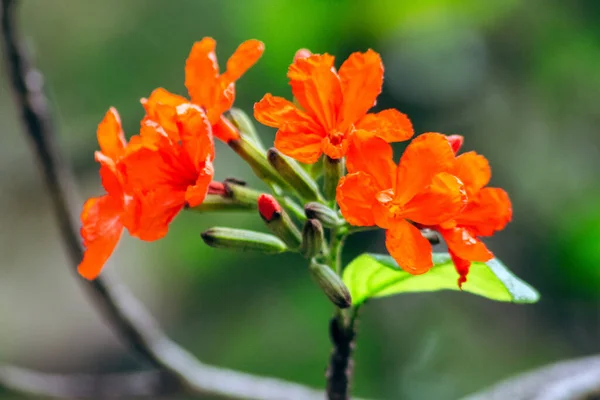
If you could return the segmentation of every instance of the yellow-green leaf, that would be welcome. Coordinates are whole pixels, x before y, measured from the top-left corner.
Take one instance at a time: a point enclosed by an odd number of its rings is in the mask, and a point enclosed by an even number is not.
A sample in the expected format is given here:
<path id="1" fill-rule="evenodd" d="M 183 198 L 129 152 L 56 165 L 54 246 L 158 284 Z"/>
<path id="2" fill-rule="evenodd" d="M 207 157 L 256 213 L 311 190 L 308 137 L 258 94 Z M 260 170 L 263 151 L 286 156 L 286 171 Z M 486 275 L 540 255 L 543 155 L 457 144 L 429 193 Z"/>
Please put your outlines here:
<path id="1" fill-rule="evenodd" d="M 433 253 L 434 266 L 427 273 L 420 275 L 414 275 L 402 270 L 390 255 L 364 254 L 354 259 L 344 270 L 343 280 L 350 291 L 354 305 L 363 304 L 367 299 L 413 292 L 429 292 L 443 290 L 460 290 L 457 284 L 458 275 L 448 253 Z M 505 265 L 497 259 L 493 259 L 485 263 L 473 262 L 471 266 L 467 281 L 463 286 L 462 291 L 482 296 L 492 300 L 517 303 L 533 303 L 539 300 L 538 292 L 507 269 Z"/>

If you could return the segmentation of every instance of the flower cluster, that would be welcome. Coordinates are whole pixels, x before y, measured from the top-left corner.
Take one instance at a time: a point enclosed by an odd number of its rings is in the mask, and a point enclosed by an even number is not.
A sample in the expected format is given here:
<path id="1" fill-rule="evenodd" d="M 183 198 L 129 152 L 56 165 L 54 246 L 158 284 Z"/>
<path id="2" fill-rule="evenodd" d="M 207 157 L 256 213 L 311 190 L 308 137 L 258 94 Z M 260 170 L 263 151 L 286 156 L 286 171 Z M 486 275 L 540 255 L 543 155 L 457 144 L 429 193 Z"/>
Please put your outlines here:
<path id="1" fill-rule="evenodd" d="M 264 49 L 262 42 L 251 40 L 243 43 L 229 59 L 225 73 L 220 74 L 215 53 L 216 42 L 211 38 L 205 38 L 193 46 L 185 67 L 185 83 L 190 96 L 190 100 L 161 88 L 154 90 L 148 99 L 142 99 L 146 114 L 141 122 L 140 132 L 126 143 L 117 110 L 110 109 L 98 128 L 97 135 L 101 151 L 96 153 L 96 160 L 101 164 L 100 173 L 107 195 L 87 200 L 83 207 L 81 232 L 86 249 L 84 257 L 78 269 L 81 275 L 91 280 L 96 277 L 116 247 L 124 227 L 134 236 L 147 241 L 157 240 L 165 236 L 170 222 L 185 206 L 194 207 L 201 204 L 210 191 L 222 191 L 222 186 L 213 182 L 214 136 L 228 143 L 239 138 L 239 131 L 223 115 L 233 104 L 235 97 L 235 81 L 260 58 Z"/>
<path id="2" fill-rule="evenodd" d="M 386 247 L 401 268 L 413 274 L 425 274 L 432 266 L 432 246 L 420 231 L 426 229 L 435 230 L 444 238 L 459 275 L 459 285 L 465 282 L 471 261 L 489 261 L 494 256 L 479 239 L 504 228 L 512 214 L 510 200 L 503 189 L 486 187 L 491 177 L 490 165 L 483 156 L 470 152 L 457 155 L 463 141 L 462 136 L 427 132 L 416 136 L 407 146 L 397 165 L 394 161 L 391 143 L 410 140 L 414 134 L 412 123 L 406 115 L 394 109 L 371 112 L 382 89 L 384 69 L 380 56 L 372 50 L 354 53 L 336 70 L 333 56 L 300 50 L 287 71 L 294 102 L 267 93 L 254 107 L 254 117 L 263 124 L 277 129 L 274 148 L 265 153 L 250 135 L 240 131 L 240 122 L 228 115 L 235 99 L 235 81 L 260 58 L 264 49 L 262 42 L 251 40 L 243 43 L 229 59 L 225 73 L 219 74 L 213 38 L 205 38 L 193 46 L 185 67 L 185 82 L 190 99 L 157 88 L 142 104 L 146 111 L 139 132 L 126 143 L 117 112 L 112 108 L 98 127 L 98 140 L 101 150 L 96 155 L 106 195 L 88 200 L 82 214 L 82 234 L 87 251 L 78 271 L 89 280 L 96 277 L 115 247 L 124 228 L 141 240 L 157 240 L 167 233 L 169 223 L 185 207 L 198 207 L 210 194 L 232 198 L 235 190 L 226 183 L 213 182 L 214 137 L 224 141 L 246 161 L 258 176 L 270 185 L 274 195 L 250 196 L 250 200 L 277 238 L 261 241 L 261 249 L 295 248 L 311 259 L 318 257 L 323 227 L 376 226 L 386 230 Z M 307 222 L 301 234 L 283 209 L 294 209 L 294 202 L 286 202 L 282 208 L 277 199 L 288 200 L 291 193 L 303 201 L 309 221 L 315 221 L 310 215 L 322 215 L 321 223 Z M 217 246 L 232 242 L 232 234 L 248 248 L 260 247 L 246 235 L 214 228 L 204 241 Z M 309 167 L 323 159 L 325 184 L 333 187 L 334 199 L 322 195 L 316 184 L 320 169 Z"/>

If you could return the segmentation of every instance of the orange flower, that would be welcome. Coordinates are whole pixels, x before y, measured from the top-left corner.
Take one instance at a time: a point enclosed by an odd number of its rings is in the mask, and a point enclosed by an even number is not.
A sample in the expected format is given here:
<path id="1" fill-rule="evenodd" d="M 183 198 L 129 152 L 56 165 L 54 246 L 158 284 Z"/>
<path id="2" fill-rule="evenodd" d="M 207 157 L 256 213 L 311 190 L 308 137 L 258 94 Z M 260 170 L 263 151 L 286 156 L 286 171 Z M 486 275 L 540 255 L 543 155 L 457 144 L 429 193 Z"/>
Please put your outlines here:
<path id="1" fill-rule="evenodd" d="M 135 137 L 143 144 L 139 148 L 127 155 L 122 161 L 127 180 L 127 186 L 133 195 L 131 219 L 128 227 L 132 235 L 147 241 L 158 240 L 167 234 L 169 224 L 184 206 L 196 207 L 202 203 L 208 192 L 214 173 L 212 162 L 214 158 L 214 146 L 210 123 L 205 112 L 197 106 L 189 103 L 185 103 L 178 106 L 160 107 L 157 111 L 157 115 L 164 126 L 147 119 L 143 121 L 139 137 Z"/>
<path id="2" fill-rule="evenodd" d="M 88 279 L 94 279 L 100 272 L 103 266 L 114 250 L 120 238 L 123 228 L 123 218 L 127 204 L 123 178 L 118 166 L 126 153 L 126 142 L 121 125 L 120 117 L 115 109 L 111 108 L 97 128 L 97 136 L 100 148 L 95 154 L 95 160 L 101 164 L 100 173 L 102 180 L 102 184 L 107 193 L 100 197 L 90 198 L 85 202 L 81 216 L 82 225 L 81 233 L 85 250 L 83 259 L 78 267 L 79 274 Z"/>
<path id="3" fill-rule="evenodd" d="M 204 109 L 211 124 L 214 136 L 225 142 L 239 138 L 239 132 L 222 114 L 231 108 L 235 99 L 235 81 L 241 77 L 248 69 L 258 61 L 264 51 L 264 44 L 257 40 L 249 40 L 241 44 L 227 62 L 227 70 L 220 75 L 215 51 L 216 43 L 213 38 L 206 37 L 194 44 L 186 62 L 185 71 L 185 85 L 187 89 L 192 103 L 197 105 Z M 190 101 L 181 96 L 173 94 L 162 88 L 157 88 L 148 99 L 142 100 L 149 118 L 166 127 L 161 119 L 166 115 L 157 116 L 157 109 L 161 104 L 168 107 L 177 106 Z M 168 116 L 167 120 L 173 121 L 172 116 Z"/>
<path id="4" fill-rule="evenodd" d="M 478 238 L 478 236 L 490 236 L 495 232 L 503 229 L 512 217 L 512 206 L 507 193 L 503 189 L 486 187 L 491 177 L 491 169 L 486 158 L 474 152 L 467 152 L 457 157 L 450 172 L 463 182 L 468 196 L 468 203 L 460 214 L 449 220 L 431 227 L 439 232 L 444 238 L 456 268 L 460 276 L 458 282 L 460 287 L 465 281 L 472 261 L 484 262 L 493 258 L 493 254 L 487 248 Z M 453 142 L 455 135 L 449 138 L 449 143 Z M 457 152 L 460 146 L 455 146 Z"/>
<path id="5" fill-rule="evenodd" d="M 101 151 L 96 153 L 96 159 L 101 165 L 100 172 L 107 195 L 86 200 L 81 216 L 82 224 L 81 234 L 86 248 L 83 259 L 78 268 L 79 274 L 88 279 L 95 279 L 114 250 L 120 238 L 123 228 L 127 228 L 132 235 L 148 241 L 159 239 L 167 233 L 168 225 L 184 205 L 196 206 L 202 203 L 210 187 L 213 174 L 214 145 L 209 123 L 204 111 L 197 106 L 187 103 L 172 108 L 162 107 L 159 113 L 170 129 L 165 129 L 153 121 L 147 119 L 143 121 L 139 135 L 133 136 L 127 145 L 117 111 L 111 108 L 99 125 L 97 135 Z M 218 185 L 213 185 L 218 190 Z"/>
<path id="6" fill-rule="evenodd" d="M 410 138 L 413 134 L 412 124 L 406 115 L 392 109 L 382 111 L 376 114 L 367 114 L 368 110 L 373 107 L 382 87 L 384 68 L 379 54 L 370 49 L 364 53 L 354 52 L 341 66 L 338 73 L 334 66 L 334 57 L 327 54 L 306 56 L 308 52 L 304 50 L 298 53 L 288 71 L 292 91 L 301 108 L 282 98 L 266 94 L 254 107 L 254 115 L 257 120 L 267 126 L 278 128 L 274 146 L 283 153 L 301 162 L 308 163 L 315 163 L 323 153 L 336 160 L 346 154 L 351 137 L 356 129 L 368 130 L 388 142 L 402 141 Z"/>
<path id="7" fill-rule="evenodd" d="M 386 229 L 386 247 L 392 256 L 404 270 L 413 274 L 421 274 L 427 272 L 432 266 L 432 249 L 430 243 L 421 234 L 419 229 L 412 224 L 436 225 L 455 217 L 466 204 L 466 194 L 461 181 L 449 172 L 454 162 L 454 154 L 449 143 L 443 135 L 435 133 L 422 134 L 413 140 L 407 147 L 397 167 L 393 162 L 391 146 L 383 140 L 366 131 L 357 131 L 348 155 L 347 164 L 349 174 L 340 180 L 337 190 L 337 201 L 343 215 L 350 224 L 358 226 L 377 226 Z"/>

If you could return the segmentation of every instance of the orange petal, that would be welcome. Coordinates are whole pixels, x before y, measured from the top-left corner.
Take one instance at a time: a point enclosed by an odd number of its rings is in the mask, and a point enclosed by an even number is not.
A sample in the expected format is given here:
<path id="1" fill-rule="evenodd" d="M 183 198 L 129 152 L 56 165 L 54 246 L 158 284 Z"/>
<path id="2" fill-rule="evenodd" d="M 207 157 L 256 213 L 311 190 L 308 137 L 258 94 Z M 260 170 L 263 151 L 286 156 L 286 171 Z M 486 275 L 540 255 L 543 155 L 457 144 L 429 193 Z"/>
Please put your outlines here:
<path id="1" fill-rule="evenodd" d="M 466 207 L 456 219 L 457 224 L 468 227 L 479 236 L 490 236 L 496 231 L 502 230 L 512 218 L 512 206 L 508 195 L 503 189 L 497 188 L 482 188 L 474 197 L 469 198 L 469 202 Z"/>
<path id="2" fill-rule="evenodd" d="M 235 83 L 228 83 L 223 80 L 221 76 L 214 88 L 213 99 L 212 103 L 203 106 L 206 110 L 210 124 L 216 124 L 223 113 L 227 111 L 232 107 L 235 100 Z"/>
<path id="3" fill-rule="evenodd" d="M 297 58 L 288 70 L 288 76 L 293 93 L 298 102 L 309 115 L 318 121 L 323 128 L 328 132 L 332 130 L 336 127 L 338 116 L 342 102 L 342 94 L 340 80 L 337 74 L 333 68 L 333 57 L 326 54 L 324 55 L 312 55 L 307 58 Z"/>
<path id="4" fill-rule="evenodd" d="M 100 168 L 100 175 L 102 184 L 107 193 L 118 198 L 119 196 L 123 196 L 123 189 L 122 178 L 119 172 L 115 166 L 103 164 Z"/>
<path id="5" fill-rule="evenodd" d="M 147 192 L 161 186 L 167 185 L 171 183 L 174 177 L 179 177 L 180 174 L 175 169 L 172 164 L 176 159 L 175 155 L 170 153 L 167 149 L 153 150 L 146 148 L 142 148 L 124 157 L 121 163 L 127 182 L 127 189 L 131 192 Z"/>
<path id="6" fill-rule="evenodd" d="M 452 229 L 438 229 L 438 231 L 443 237 L 450 251 L 456 254 L 460 258 L 471 261 L 478 262 L 485 262 L 493 258 L 493 254 L 488 250 L 484 243 L 479 240 L 476 236 L 467 229 L 463 227 L 456 227 Z"/>
<path id="7" fill-rule="evenodd" d="M 377 136 L 388 142 L 398 142 L 410 139 L 414 134 L 414 130 L 411 122 L 406 115 L 394 109 L 387 109 L 375 114 L 367 114 L 359 122 L 356 126 L 357 129 L 361 129 L 373 132 Z"/>
<path id="8" fill-rule="evenodd" d="M 313 164 L 319 159 L 322 154 L 322 136 L 316 133 L 310 132 L 305 133 L 294 131 L 286 131 L 281 129 L 277 131 L 274 143 L 275 148 L 276 148 L 284 154 L 302 163 Z"/>
<path id="9" fill-rule="evenodd" d="M 210 161 L 206 161 L 203 168 L 199 172 L 198 178 L 195 185 L 188 187 L 185 194 L 185 200 L 190 207 L 195 207 L 201 204 L 204 200 L 208 192 L 208 187 L 211 182 L 214 175 L 214 171 L 212 163 Z"/>
<path id="10" fill-rule="evenodd" d="M 384 190 L 393 188 L 393 181 L 396 175 L 396 166 L 393 160 L 393 151 L 391 146 L 383 140 L 371 134 L 370 132 L 358 130 L 354 134 L 348 150 L 346 164 L 349 173 L 362 171 L 371 175 L 378 190 Z"/>
<path id="11" fill-rule="evenodd" d="M 148 118 L 156 122 L 168 132 L 177 132 L 176 119 L 176 107 L 180 105 L 188 102 L 188 100 L 181 96 L 171 93 L 163 88 L 156 88 L 147 99 L 142 99 L 142 104 L 146 112 Z"/>
<path id="12" fill-rule="evenodd" d="M 152 241 L 160 239 L 167 234 L 169 225 L 175 217 L 185 205 L 185 192 L 172 190 L 166 187 L 160 187 L 154 190 L 144 193 L 138 192 L 134 193 L 131 208 L 132 218 L 128 220 L 127 227 L 131 235 L 145 241 Z"/>
<path id="13" fill-rule="evenodd" d="M 310 116 L 296 107 L 293 103 L 281 97 L 272 96 L 271 94 L 266 94 L 261 100 L 254 105 L 254 115 L 256 119 L 264 125 L 276 128 L 281 128 L 287 125 L 287 130 L 310 132 L 316 132 L 320 130 L 319 125 L 313 121 Z"/>
<path id="14" fill-rule="evenodd" d="M 249 68 L 255 64 L 262 55 L 265 47 L 262 42 L 254 39 L 251 39 L 241 44 L 227 61 L 227 69 L 224 74 L 224 79 L 230 83 L 235 81 L 241 77 Z"/>
<path id="15" fill-rule="evenodd" d="M 89 280 L 93 280 L 98 276 L 104 265 L 114 250 L 120 238 L 122 232 L 123 226 L 120 220 L 120 216 L 123 210 L 121 199 L 117 199 L 110 195 L 106 195 L 101 197 L 88 199 L 84 205 L 81 217 L 82 224 L 81 233 L 86 248 L 83 259 L 77 268 L 80 275 Z"/>
<path id="16" fill-rule="evenodd" d="M 468 152 L 462 154 L 456 158 L 454 166 L 451 172 L 461 180 L 464 184 L 468 194 L 471 196 L 482 188 L 487 185 L 491 177 L 491 171 L 489 163 L 485 157 L 474 152 Z"/>
<path id="17" fill-rule="evenodd" d="M 347 175 L 341 178 L 337 187 L 336 198 L 341 212 L 344 217 L 351 225 L 360 226 L 371 226 L 375 224 L 372 208 L 375 201 L 376 190 L 371 176 L 363 172 L 355 172 Z"/>
<path id="18" fill-rule="evenodd" d="M 417 194 L 427 188 L 430 184 L 434 176 L 439 173 L 448 171 L 453 165 L 455 157 L 450 145 L 444 135 L 436 133 L 425 133 L 415 138 L 407 147 L 401 158 L 397 171 L 395 194 L 394 202 L 398 204 L 405 204 Z"/>
<path id="19" fill-rule="evenodd" d="M 206 115 L 203 110 L 196 106 L 185 104 L 177 108 L 178 116 L 179 133 L 181 138 L 183 147 L 189 156 L 192 163 L 196 169 L 201 169 L 207 160 L 212 161 L 214 158 L 214 144 L 212 136 L 212 130 Z"/>
<path id="20" fill-rule="evenodd" d="M 454 176 L 448 173 L 441 173 L 434 176 L 430 186 L 424 191 L 418 194 L 404 206 L 402 213 L 403 217 L 423 225 L 436 225 L 454 218 L 458 215 L 467 203 L 467 196 L 461 181 Z"/>
<path id="21" fill-rule="evenodd" d="M 357 52 L 352 53 L 339 69 L 339 74 L 343 96 L 342 119 L 342 130 L 347 129 L 351 125 L 360 120 L 375 103 L 378 95 L 381 93 L 383 78 L 384 67 L 379 54 L 370 49 L 364 53 Z"/>
<path id="22" fill-rule="evenodd" d="M 408 272 L 415 275 L 425 273 L 433 266 L 432 253 L 432 247 L 428 240 L 423 237 L 419 229 L 406 221 L 402 220 L 394 224 L 391 228 L 386 231 L 386 246 L 390 254 L 404 271 Z"/>
<path id="23" fill-rule="evenodd" d="M 102 153 L 106 156 L 114 161 L 121 156 L 126 145 L 126 141 L 123 132 L 119 115 L 115 108 L 111 107 L 98 126 L 97 133 L 98 142 Z"/>
<path id="24" fill-rule="evenodd" d="M 185 65 L 185 85 L 192 100 L 192 102 L 206 108 L 212 107 L 214 101 L 215 87 L 218 83 L 219 71 L 215 50 L 216 46 L 215 40 L 209 37 L 205 37 L 201 41 L 194 43 Z"/>
<path id="25" fill-rule="evenodd" d="M 236 140 L 240 138 L 240 134 L 237 128 L 228 120 L 223 116 L 221 116 L 216 124 L 215 123 L 212 127 L 213 136 L 219 139 L 226 143 L 232 140 Z"/>

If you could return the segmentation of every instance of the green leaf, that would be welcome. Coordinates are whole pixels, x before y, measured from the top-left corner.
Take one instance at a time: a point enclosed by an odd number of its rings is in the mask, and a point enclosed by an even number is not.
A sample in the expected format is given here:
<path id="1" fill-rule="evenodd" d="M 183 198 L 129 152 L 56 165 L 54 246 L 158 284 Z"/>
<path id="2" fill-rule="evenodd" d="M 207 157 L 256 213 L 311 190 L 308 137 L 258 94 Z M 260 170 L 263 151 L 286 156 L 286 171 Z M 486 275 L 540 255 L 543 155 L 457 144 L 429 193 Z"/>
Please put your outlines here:
<path id="1" fill-rule="evenodd" d="M 370 254 L 363 254 L 353 260 L 345 269 L 343 275 L 343 280 L 351 293 L 353 305 L 359 305 L 371 298 L 383 297 L 398 294 L 414 292 L 429 292 L 443 290 L 453 290 L 460 291 L 457 284 L 458 275 L 448 253 L 433 253 L 434 266 L 427 273 L 420 275 L 413 275 L 401 269 L 392 257 L 386 255 Z M 473 262 L 471 266 L 467 281 L 463 286 L 462 291 L 482 296 L 492 300 L 517 303 L 533 303 L 539 300 L 539 295 L 536 290 L 510 272 L 502 262 L 497 259 L 493 259 L 485 263 Z"/>

